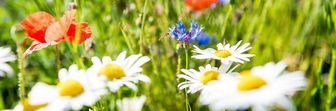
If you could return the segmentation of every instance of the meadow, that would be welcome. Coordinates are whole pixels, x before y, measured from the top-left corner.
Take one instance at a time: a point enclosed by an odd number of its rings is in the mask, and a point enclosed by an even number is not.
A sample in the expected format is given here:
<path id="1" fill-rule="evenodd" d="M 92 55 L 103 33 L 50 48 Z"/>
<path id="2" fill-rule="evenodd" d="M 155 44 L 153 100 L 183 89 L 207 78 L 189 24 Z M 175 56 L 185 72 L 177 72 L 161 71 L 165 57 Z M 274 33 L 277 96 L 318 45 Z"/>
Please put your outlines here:
<path id="1" fill-rule="evenodd" d="M 105 94 L 91 106 L 80 107 L 81 110 L 93 110 L 97 111 L 114 110 L 121 110 L 116 101 L 123 98 L 145 96 L 146 98 L 142 110 L 147 111 L 206 111 L 211 110 L 211 106 L 200 103 L 202 92 L 187 93 L 187 89 L 179 89 L 178 84 L 186 80 L 177 75 L 182 74 L 181 69 L 197 69 L 208 64 L 218 67 L 223 65 L 222 61 L 211 59 L 200 60 L 193 57 L 196 53 L 194 45 L 201 49 L 214 48 L 220 43 L 234 45 L 239 41 L 250 44 L 251 49 L 244 53 L 255 55 L 234 69 L 237 73 L 258 66 L 262 66 L 270 62 L 277 63 L 281 61 L 287 64 L 286 72 L 302 71 L 306 80 L 305 87 L 288 96 L 297 111 L 331 111 L 336 110 L 336 90 L 335 86 L 336 54 L 336 1 L 330 0 L 233 0 L 223 4 L 217 3 L 216 6 L 196 11 L 189 10 L 184 0 L 46 0 L 0 0 L 0 47 L 9 47 L 17 59 L 7 62 L 13 70 L 11 74 L 0 74 L 0 110 L 7 110 L 12 109 L 26 99 L 36 83 L 41 82 L 46 84 L 55 85 L 59 83 L 59 71 L 63 68 L 67 69 L 73 64 L 77 64 L 80 69 L 88 70 L 96 64 L 91 58 L 96 56 L 100 59 L 107 55 L 113 60 L 117 59 L 118 55 L 127 50 L 127 57 L 136 54 L 148 57 L 149 61 L 142 65 L 142 73 L 149 78 L 150 82 L 143 78 L 136 85 L 137 90 L 132 89 L 132 85 L 123 86 L 116 90 Z M 81 43 L 78 38 L 82 35 L 79 27 L 75 28 L 75 42 L 60 42 L 24 56 L 24 52 L 33 42 L 32 38 L 27 38 L 27 30 L 18 26 L 24 18 L 36 12 L 43 11 L 55 17 L 55 21 L 60 20 L 64 14 L 74 4 L 77 13 L 74 17 L 75 21 L 87 22 L 92 33 L 89 40 Z M 194 21 L 203 28 L 203 32 L 208 35 L 210 42 L 202 45 L 186 41 L 176 40 L 169 31 L 174 28 L 179 21 L 185 24 L 187 30 L 191 27 L 190 22 Z M 295 110 L 283 108 L 278 105 L 272 105 L 266 110 Z M 256 110 L 252 107 L 233 109 L 234 110 Z M 0 70 L 6 66 L 2 66 L 2 58 L 0 58 Z M 142 104 L 134 102 L 128 105 Z"/>

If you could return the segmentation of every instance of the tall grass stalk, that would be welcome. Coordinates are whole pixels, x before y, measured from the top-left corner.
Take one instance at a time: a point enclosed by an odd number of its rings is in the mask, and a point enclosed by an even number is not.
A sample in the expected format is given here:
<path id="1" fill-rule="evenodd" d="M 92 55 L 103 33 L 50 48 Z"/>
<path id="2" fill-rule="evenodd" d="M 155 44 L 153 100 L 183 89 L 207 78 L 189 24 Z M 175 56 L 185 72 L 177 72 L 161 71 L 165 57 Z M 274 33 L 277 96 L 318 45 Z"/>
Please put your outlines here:
<path id="1" fill-rule="evenodd" d="M 81 27 L 77 26 L 79 27 L 76 27 L 75 40 L 74 44 L 73 42 L 72 44 L 73 48 L 72 46 L 72 52 L 74 56 L 74 59 L 80 68 L 84 68 L 84 69 L 86 68 L 78 51 L 80 37 L 81 35 Z M 75 19 L 78 24 L 80 22 L 81 12 L 82 12 L 81 9 L 82 8 L 81 3 L 84 1 L 79 0 L 75 0 L 75 4 L 77 8 L 76 11 Z"/>
<path id="2" fill-rule="evenodd" d="M 148 0 L 145 0 L 145 1 L 142 12 L 140 13 L 142 13 L 141 16 L 141 27 L 140 36 L 139 40 L 140 38 L 139 42 L 140 54 L 142 54 L 144 49 L 143 50 L 144 42 L 144 33 L 145 29 L 144 31 L 145 25 L 145 20 L 147 13 L 147 8 Z"/>

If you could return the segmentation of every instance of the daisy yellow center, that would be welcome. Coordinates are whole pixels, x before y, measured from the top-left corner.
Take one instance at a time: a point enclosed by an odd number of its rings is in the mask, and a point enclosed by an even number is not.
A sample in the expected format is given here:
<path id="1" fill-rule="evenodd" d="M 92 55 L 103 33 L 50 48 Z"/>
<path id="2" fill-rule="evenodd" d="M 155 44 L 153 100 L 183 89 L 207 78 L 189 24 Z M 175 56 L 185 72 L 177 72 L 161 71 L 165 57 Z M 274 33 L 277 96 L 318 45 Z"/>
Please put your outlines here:
<path id="1" fill-rule="evenodd" d="M 261 77 L 249 74 L 241 74 L 241 78 L 238 84 L 238 90 L 241 91 L 248 91 L 252 90 L 257 89 L 265 85 L 266 85 L 266 81 L 262 78 Z"/>
<path id="2" fill-rule="evenodd" d="M 227 58 L 225 57 L 231 56 L 231 52 L 227 50 L 218 50 L 215 52 L 215 56 L 222 58 Z"/>
<path id="3" fill-rule="evenodd" d="M 107 64 L 101 68 L 99 72 L 101 74 L 106 76 L 109 80 L 118 79 L 125 76 L 125 73 L 122 67 L 118 65 L 114 64 Z"/>
<path id="4" fill-rule="evenodd" d="M 77 82 L 79 81 L 72 79 L 68 79 L 70 80 L 66 80 L 61 82 L 57 84 L 57 88 L 60 95 L 63 96 L 72 96 L 72 97 L 76 96 L 80 94 L 84 91 L 84 89 L 80 82 Z"/>
<path id="5" fill-rule="evenodd" d="M 241 77 L 242 76 L 251 75 L 251 70 L 244 70 L 240 72 Z"/>
<path id="6" fill-rule="evenodd" d="M 24 99 L 22 102 L 23 107 L 23 111 L 35 111 L 48 105 L 46 104 L 48 103 L 42 104 L 38 104 L 34 105 L 30 104 L 29 99 Z"/>
<path id="7" fill-rule="evenodd" d="M 213 80 L 217 80 L 219 75 L 219 73 L 220 72 L 216 71 L 210 70 L 212 71 L 208 71 L 203 74 L 200 78 L 200 80 L 203 84 L 207 84 L 209 81 Z"/>

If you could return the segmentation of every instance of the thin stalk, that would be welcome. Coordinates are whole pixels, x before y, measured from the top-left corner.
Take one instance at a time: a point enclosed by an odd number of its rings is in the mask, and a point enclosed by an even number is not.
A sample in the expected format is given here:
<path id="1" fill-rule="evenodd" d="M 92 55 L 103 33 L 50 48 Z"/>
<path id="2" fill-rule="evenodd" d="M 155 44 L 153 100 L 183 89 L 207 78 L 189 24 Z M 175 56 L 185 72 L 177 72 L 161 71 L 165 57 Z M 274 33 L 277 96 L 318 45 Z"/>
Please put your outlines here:
<path id="1" fill-rule="evenodd" d="M 55 58 L 56 68 L 58 72 L 61 68 L 60 52 L 60 47 L 58 43 L 55 47 Z M 61 0 L 56 0 L 54 1 L 55 7 L 55 14 L 57 18 L 60 18 L 61 17 L 61 13 L 62 5 Z"/>
<path id="2" fill-rule="evenodd" d="M 331 106 L 332 107 L 331 105 L 333 98 L 332 94 L 334 89 L 333 90 L 335 82 L 334 80 L 335 76 L 336 64 L 336 49 L 333 49 L 332 52 L 332 56 L 331 67 L 329 73 L 328 87 L 327 100 L 326 107 L 326 111 L 330 111 Z"/>
<path id="3" fill-rule="evenodd" d="M 16 43 L 18 59 L 18 66 L 19 70 L 18 77 L 18 84 L 19 90 L 18 88 L 19 93 L 19 97 L 22 102 L 25 98 L 25 74 L 24 63 L 24 59 L 25 57 L 23 53 L 24 53 L 24 46 L 25 45 L 21 44 L 25 42 L 25 39 L 19 38 L 17 38 L 15 32 L 17 31 L 17 27 L 19 26 L 15 25 L 17 26 L 12 26 L 11 30 L 10 31 L 11 37 Z"/>
<path id="4" fill-rule="evenodd" d="M 187 48 L 185 48 L 185 68 L 188 69 L 189 69 L 189 63 L 190 65 L 189 60 L 189 49 Z"/>
<path id="5" fill-rule="evenodd" d="M 61 46 L 57 45 L 55 47 L 55 54 L 56 56 L 55 57 L 56 61 L 56 65 L 57 71 L 61 69 L 61 65 L 60 54 L 61 56 L 60 51 L 60 47 Z"/>
<path id="6" fill-rule="evenodd" d="M 18 56 L 19 60 L 18 58 L 19 66 L 18 65 L 20 72 L 18 75 L 18 79 L 19 93 L 20 100 L 23 101 L 25 98 L 25 75 L 24 62 L 23 47 L 23 45 L 22 47 L 19 43 L 17 46 L 18 46 Z"/>
<path id="7" fill-rule="evenodd" d="M 131 40 L 125 32 L 122 27 L 122 26 L 120 26 L 121 28 L 120 29 L 125 40 L 127 45 L 130 50 L 131 53 L 135 53 L 133 49 L 133 48 Z"/>
<path id="8" fill-rule="evenodd" d="M 183 57 L 179 52 L 178 50 L 178 61 L 177 70 L 177 74 L 176 75 L 180 74 L 180 72 L 182 64 L 182 57 Z M 185 103 L 186 111 L 191 111 L 189 110 L 190 108 L 188 97 L 187 91 L 188 90 L 184 89 L 185 99 Z M 186 62 L 186 67 L 189 66 L 188 62 Z M 190 61 L 187 59 L 187 57 L 186 55 L 186 61 Z M 187 56 L 188 54 L 186 53 Z"/>
<path id="9" fill-rule="evenodd" d="M 182 57 L 179 52 L 178 50 L 177 53 L 178 58 L 176 59 L 178 59 L 177 62 L 177 66 L 175 78 L 178 78 L 177 77 L 177 75 L 180 74 L 181 67 L 182 63 Z M 175 84 L 177 84 L 177 81 L 175 81 Z M 176 80 L 178 79 L 174 79 Z"/>
<path id="10" fill-rule="evenodd" d="M 189 48 L 186 47 L 184 51 L 185 51 L 185 68 L 188 69 L 189 69 Z M 185 103 L 186 109 L 187 111 L 191 111 L 191 107 L 189 103 L 188 94 L 186 89 L 184 90 L 185 96 L 186 105 Z"/>
<path id="11" fill-rule="evenodd" d="M 79 67 L 82 68 L 86 69 L 85 68 L 85 66 L 80 56 L 79 55 L 78 51 L 80 36 L 81 36 L 80 31 L 81 31 L 81 27 L 76 27 L 75 40 L 74 44 L 73 42 L 72 52 L 74 56 L 74 59 Z M 80 21 L 81 13 L 81 2 L 83 1 L 75 0 L 75 3 L 78 8 L 76 10 L 76 14 L 75 19 L 78 23 Z"/>
<path id="12" fill-rule="evenodd" d="M 224 24 L 223 29 L 221 33 L 223 34 L 221 34 L 222 36 L 221 37 L 225 37 L 225 33 L 228 23 L 229 17 L 231 17 L 232 7 L 233 6 L 229 5 L 229 8 L 225 16 L 224 22 L 223 26 Z M 224 39 L 226 38 L 223 38 L 222 42 Z"/>
<path id="13" fill-rule="evenodd" d="M 147 11 L 146 13 L 147 9 L 146 11 L 147 7 L 147 4 L 148 0 L 145 0 L 145 1 L 142 12 L 141 28 L 140 35 L 139 45 L 140 49 L 138 50 L 140 50 L 140 54 L 144 53 L 143 52 L 143 48 L 144 40 L 143 41 L 144 37 L 143 39 L 144 30 L 145 22 L 146 15 Z"/>

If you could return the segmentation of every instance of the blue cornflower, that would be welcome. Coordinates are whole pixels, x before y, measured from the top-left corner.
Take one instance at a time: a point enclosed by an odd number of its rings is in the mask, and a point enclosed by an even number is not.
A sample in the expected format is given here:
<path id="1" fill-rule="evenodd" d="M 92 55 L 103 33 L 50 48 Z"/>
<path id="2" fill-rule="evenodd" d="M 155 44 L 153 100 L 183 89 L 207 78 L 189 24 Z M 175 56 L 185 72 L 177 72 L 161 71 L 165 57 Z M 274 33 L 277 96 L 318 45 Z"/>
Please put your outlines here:
<path id="1" fill-rule="evenodd" d="M 192 42 L 196 42 L 198 45 L 202 46 L 210 44 L 211 40 L 209 36 L 209 35 L 206 34 L 202 32 L 201 34 L 200 32 L 200 35 L 196 37 L 191 40 Z"/>
<path id="2" fill-rule="evenodd" d="M 181 43 L 187 43 L 194 42 L 200 45 L 206 45 L 210 43 L 210 37 L 206 34 L 203 32 L 203 28 L 198 25 L 195 21 L 191 21 L 191 26 L 189 30 L 190 31 L 187 31 L 185 26 L 183 22 L 182 23 L 181 21 L 177 23 L 175 27 L 169 28 L 169 32 L 168 33 L 172 38 L 176 39 Z"/>

